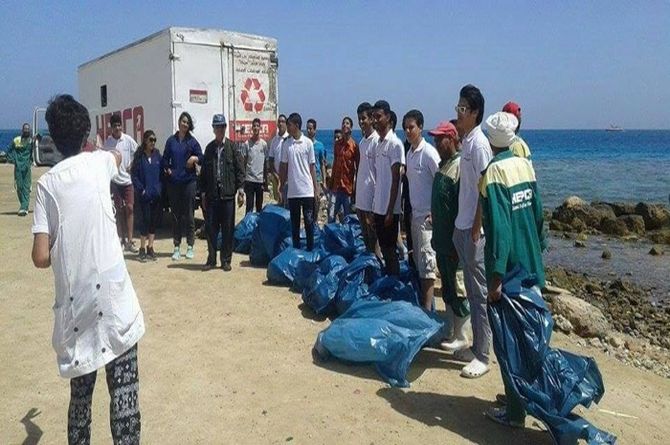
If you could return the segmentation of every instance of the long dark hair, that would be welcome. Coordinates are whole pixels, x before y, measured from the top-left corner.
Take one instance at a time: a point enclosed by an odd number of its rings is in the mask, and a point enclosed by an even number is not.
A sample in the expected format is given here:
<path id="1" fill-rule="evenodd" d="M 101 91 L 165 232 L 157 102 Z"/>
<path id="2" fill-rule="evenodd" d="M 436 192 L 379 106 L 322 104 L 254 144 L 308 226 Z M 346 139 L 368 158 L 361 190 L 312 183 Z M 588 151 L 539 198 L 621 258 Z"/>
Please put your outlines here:
<path id="1" fill-rule="evenodd" d="M 155 139 L 155 134 L 153 130 L 146 130 L 143 134 L 142 142 L 135 152 L 131 166 L 131 171 L 133 174 L 137 174 L 137 169 L 139 168 L 142 157 L 145 156 L 145 149 L 149 138 L 153 136 Z"/>

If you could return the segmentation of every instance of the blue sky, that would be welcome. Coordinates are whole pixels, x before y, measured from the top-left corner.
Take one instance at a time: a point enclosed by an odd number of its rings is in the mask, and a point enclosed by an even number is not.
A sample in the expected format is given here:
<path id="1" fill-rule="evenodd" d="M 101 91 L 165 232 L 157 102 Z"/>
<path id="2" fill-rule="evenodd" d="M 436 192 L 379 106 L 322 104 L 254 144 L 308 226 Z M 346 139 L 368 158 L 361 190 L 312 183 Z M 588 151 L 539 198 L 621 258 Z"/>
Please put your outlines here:
<path id="1" fill-rule="evenodd" d="M 342 116 L 354 114 L 358 102 L 386 98 L 400 115 L 412 108 L 423 110 L 427 127 L 452 116 L 460 87 L 469 82 L 481 87 L 486 99 L 486 113 L 497 111 L 510 98 L 522 104 L 525 128 L 603 128 L 614 122 L 627 128 L 670 128 L 670 1 L 572 1 L 550 2 L 524 1 L 483 1 L 463 2 L 441 1 L 209 1 L 48 1 L 44 2 L 5 0 L 2 6 L 2 44 L 0 48 L 0 128 L 16 128 L 31 117 L 33 107 L 43 105 L 54 93 L 67 92 L 77 95 L 77 65 L 164 28 L 171 26 L 221 28 L 278 38 L 280 63 L 280 110 L 315 117 L 322 129 L 338 126 Z"/>

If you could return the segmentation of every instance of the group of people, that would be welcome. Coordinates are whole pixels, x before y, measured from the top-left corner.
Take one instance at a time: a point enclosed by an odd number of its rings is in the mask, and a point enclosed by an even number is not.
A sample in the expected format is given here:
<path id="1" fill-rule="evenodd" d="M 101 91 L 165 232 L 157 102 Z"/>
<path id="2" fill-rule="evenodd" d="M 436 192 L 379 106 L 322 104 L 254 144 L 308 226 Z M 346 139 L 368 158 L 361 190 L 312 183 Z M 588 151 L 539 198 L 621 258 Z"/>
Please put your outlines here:
<path id="1" fill-rule="evenodd" d="M 260 138 L 260 120 L 253 121 L 251 138 L 239 147 L 226 137 L 226 116 L 212 116 L 213 139 L 203 151 L 192 134 L 193 121 L 186 111 L 178 119 L 178 131 L 167 140 L 162 156 L 156 148 L 156 134 L 146 130 L 139 146 L 122 132 L 120 119 L 113 117 L 105 150 L 85 150 L 91 122 L 86 108 L 70 96 L 61 94 L 50 102 L 46 115 L 51 137 L 65 159 L 42 176 L 37 183 L 32 260 L 37 267 L 53 267 L 56 285 L 55 321 L 53 342 L 61 375 L 72 380 L 68 424 L 69 443 L 87 443 L 90 439 L 91 401 L 98 368 L 106 367 L 114 442 L 138 444 L 140 432 L 138 392 L 137 345 L 145 330 L 142 312 L 126 267 L 122 250 L 133 251 L 134 199 L 138 199 L 141 233 L 140 259 L 155 259 L 154 234 L 161 209 L 162 187 L 166 185 L 173 216 L 173 260 L 180 260 L 182 235 L 187 236 L 186 258 L 193 258 L 195 196 L 198 188 L 207 226 L 209 255 L 204 268 L 215 267 L 220 232 L 221 268 L 230 270 L 235 209 L 246 201 L 248 211 L 261 211 L 264 191 L 269 184 L 276 200 L 290 209 L 293 246 L 300 248 L 300 225 L 304 223 L 307 250 L 314 249 L 314 216 L 321 194 L 327 195 L 329 222 L 351 212 L 354 204 L 367 250 L 381 257 L 387 275 L 399 275 L 402 252 L 400 222 L 402 216 L 413 263 L 421 283 L 420 304 L 432 311 L 435 279 L 439 272 L 451 332 L 440 345 L 465 364 L 460 375 L 477 379 L 489 371 L 491 332 L 485 308 L 501 299 L 503 276 L 518 264 L 537 276 L 538 286 L 545 284 L 541 253 L 545 246 L 542 206 L 527 144 L 518 136 L 522 109 L 512 102 L 484 120 L 484 98 L 479 89 L 469 84 L 460 90 L 455 119 L 442 121 L 430 132 L 434 145 L 423 138 L 424 116 L 418 109 L 407 112 L 402 119 L 405 143 L 396 134 L 397 117 L 387 101 L 363 102 L 356 110 L 362 136 L 358 143 L 351 138 L 353 120 L 345 116 L 335 146 L 330 176 L 323 146 L 316 138 L 316 120 L 307 120 L 307 136 L 302 133 L 302 117 L 297 113 L 278 117 L 278 133 L 268 144 Z M 512 427 L 524 426 L 525 411 L 505 380 L 506 395 L 499 398 L 505 405 L 486 412 L 491 419 Z M 457 290 L 456 271 L 463 268 L 465 299 Z M 465 334 L 468 321 L 472 326 L 472 347 Z M 403 182 L 408 203 L 403 205 Z M 112 185 L 113 201 L 108 198 Z"/>

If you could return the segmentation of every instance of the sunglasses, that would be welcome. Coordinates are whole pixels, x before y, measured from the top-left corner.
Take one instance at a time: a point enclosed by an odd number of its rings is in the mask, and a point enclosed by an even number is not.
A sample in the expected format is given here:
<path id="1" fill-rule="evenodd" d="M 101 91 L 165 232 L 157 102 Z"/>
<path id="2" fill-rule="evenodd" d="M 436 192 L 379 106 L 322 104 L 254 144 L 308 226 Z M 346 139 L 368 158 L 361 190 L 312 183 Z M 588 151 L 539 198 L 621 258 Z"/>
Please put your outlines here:
<path id="1" fill-rule="evenodd" d="M 155 143 L 157 140 L 158 139 L 151 137 L 153 138 L 149 138 L 148 141 L 151 142 Z"/>
<path id="2" fill-rule="evenodd" d="M 468 107 L 464 106 L 455 106 L 455 110 L 457 113 L 464 114 L 468 109 Z"/>

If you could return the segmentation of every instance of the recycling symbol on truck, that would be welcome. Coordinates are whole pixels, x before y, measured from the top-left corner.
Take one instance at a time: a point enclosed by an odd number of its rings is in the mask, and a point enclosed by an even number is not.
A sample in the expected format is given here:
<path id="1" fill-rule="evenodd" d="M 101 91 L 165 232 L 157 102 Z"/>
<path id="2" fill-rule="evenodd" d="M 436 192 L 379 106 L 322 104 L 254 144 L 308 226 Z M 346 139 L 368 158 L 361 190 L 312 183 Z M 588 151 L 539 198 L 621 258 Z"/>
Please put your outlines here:
<path id="1" fill-rule="evenodd" d="M 262 112 L 266 97 L 259 80 L 256 78 L 247 78 L 241 91 L 240 98 L 243 104 L 245 111 L 250 112 L 254 111 L 257 112 Z"/>

